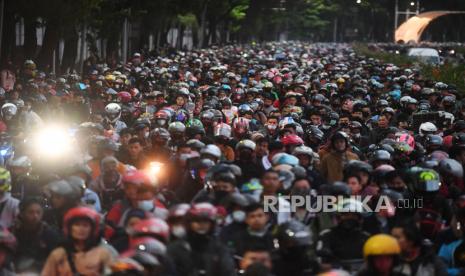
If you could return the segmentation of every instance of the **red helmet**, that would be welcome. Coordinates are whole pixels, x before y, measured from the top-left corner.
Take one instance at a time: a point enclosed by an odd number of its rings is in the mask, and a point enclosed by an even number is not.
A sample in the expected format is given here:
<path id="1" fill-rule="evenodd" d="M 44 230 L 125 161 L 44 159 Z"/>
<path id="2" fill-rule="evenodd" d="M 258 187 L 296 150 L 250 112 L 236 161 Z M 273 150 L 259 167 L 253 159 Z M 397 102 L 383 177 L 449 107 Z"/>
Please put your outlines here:
<path id="1" fill-rule="evenodd" d="M 169 209 L 168 220 L 172 219 L 181 218 L 186 216 L 188 212 L 191 207 L 189 204 L 185 203 L 181 203 L 174 206 Z"/>
<path id="2" fill-rule="evenodd" d="M 145 185 L 150 186 L 152 182 L 147 174 L 142 171 L 138 170 L 133 170 L 135 171 L 130 171 L 125 174 L 122 179 L 123 185 L 132 184 L 137 186 L 141 186 Z"/>
<path id="3" fill-rule="evenodd" d="M 170 233 L 168 224 L 164 220 L 157 218 L 148 218 L 138 222 L 132 229 L 130 233 L 129 233 L 132 238 L 138 237 L 145 236 L 153 237 L 165 243 L 168 241 Z"/>
<path id="4" fill-rule="evenodd" d="M 129 103 L 131 101 L 132 97 L 130 93 L 126 91 L 122 91 L 117 94 L 117 96 L 118 98 L 121 103 Z"/>
<path id="5" fill-rule="evenodd" d="M 281 142 L 286 146 L 299 146 L 304 144 L 304 141 L 297 135 L 293 134 L 289 134 L 282 138 Z"/>
<path id="6" fill-rule="evenodd" d="M 17 241 L 14 235 L 6 229 L 1 229 L 0 232 L 0 246 L 2 246 L 7 249 L 11 251 L 12 253 L 16 251 L 17 243 Z"/>
<path id="7" fill-rule="evenodd" d="M 216 219 L 218 212 L 216 207 L 211 204 L 206 202 L 201 202 L 203 203 L 198 203 L 193 205 L 190 209 L 187 215 L 191 220 L 194 219 L 207 219 L 213 221 Z"/>
<path id="8" fill-rule="evenodd" d="M 166 249 L 167 251 L 166 245 L 158 240 L 152 237 L 144 236 L 146 237 L 139 237 L 131 239 L 129 246 L 132 249 L 138 251 L 144 251 L 152 255 L 157 256 L 162 256 L 166 254 Z"/>
<path id="9" fill-rule="evenodd" d="M 100 214 L 93 209 L 85 206 L 76 207 L 68 210 L 64 217 L 63 230 L 65 236 L 69 236 L 69 230 L 72 222 L 77 219 L 86 219 L 90 221 L 93 227 L 93 237 L 96 238 L 98 237 L 100 228 Z"/>

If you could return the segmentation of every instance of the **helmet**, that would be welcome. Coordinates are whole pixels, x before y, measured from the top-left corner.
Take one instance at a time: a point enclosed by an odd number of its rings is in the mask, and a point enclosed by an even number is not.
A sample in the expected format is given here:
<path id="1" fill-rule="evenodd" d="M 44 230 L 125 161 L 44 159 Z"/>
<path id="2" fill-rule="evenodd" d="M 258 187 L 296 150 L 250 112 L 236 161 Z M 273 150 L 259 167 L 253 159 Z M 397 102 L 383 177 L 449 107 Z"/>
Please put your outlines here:
<path id="1" fill-rule="evenodd" d="M 149 237 L 145 236 L 147 237 L 140 237 L 131 239 L 129 247 L 137 251 L 141 251 L 146 252 L 154 256 L 163 256 L 165 255 L 167 250 L 166 245 L 161 242 L 153 237 Z"/>
<path id="2" fill-rule="evenodd" d="M 247 119 L 243 117 L 239 117 L 239 118 L 234 119 L 233 124 L 233 128 L 237 131 L 243 131 L 247 132 L 249 128 L 249 123 L 251 122 Z"/>
<path id="3" fill-rule="evenodd" d="M 239 116 L 243 116 L 247 114 L 253 114 L 253 111 L 251 107 L 247 104 L 243 104 L 238 107 L 238 112 Z"/>
<path id="4" fill-rule="evenodd" d="M 105 107 L 105 111 L 107 119 L 111 122 L 113 123 L 117 121 L 120 118 L 121 114 L 121 108 L 119 104 L 115 103 L 110 103 Z"/>
<path id="5" fill-rule="evenodd" d="M 435 192 L 439 191 L 440 185 L 441 185 L 440 180 L 438 173 L 434 170 L 430 169 L 426 169 L 419 167 L 413 167 L 409 169 L 413 175 L 413 179 L 412 183 L 413 185 L 413 189 L 417 192 Z"/>
<path id="6" fill-rule="evenodd" d="M 164 220 L 157 218 L 147 218 L 136 223 L 132 228 L 129 234 L 132 238 L 136 237 L 147 236 L 153 237 L 164 243 L 168 242 L 169 237 L 169 233 L 170 233 L 168 224 Z"/>
<path id="7" fill-rule="evenodd" d="M 186 128 L 186 133 L 188 137 L 191 137 L 197 134 L 204 134 L 205 132 L 204 127 L 201 121 L 197 119 L 191 119 L 187 121 L 186 124 L 187 130 Z"/>
<path id="8" fill-rule="evenodd" d="M 93 230 L 92 235 L 95 240 L 99 235 L 100 227 L 100 214 L 93 209 L 88 207 L 81 206 L 79 207 L 75 207 L 67 211 L 64 217 L 63 222 L 63 231 L 66 236 L 70 235 L 70 229 L 73 222 L 78 219 L 85 219 L 89 221 L 92 225 Z"/>
<path id="9" fill-rule="evenodd" d="M 300 146 L 299 146 L 294 149 L 292 154 L 295 156 L 302 155 L 306 155 L 310 157 L 311 160 L 313 157 L 314 152 L 313 152 L 312 148 L 302 145 Z"/>
<path id="10" fill-rule="evenodd" d="M 200 154 L 206 154 L 214 156 L 216 158 L 220 158 L 221 156 L 221 151 L 218 146 L 217 146 L 213 144 L 209 144 L 207 145 L 201 149 Z"/>
<path id="11" fill-rule="evenodd" d="M 316 126 L 310 126 L 308 130 L 307 129 L 307 134 L 309 138 L 313 138 L 319 141 L 322 141 L 324 134 L 322 130 L 321 130 Z"/>
<path id="12" fill-rule="evenodd" d="M 252 140 L 244 139 L 245 140 L 241 140 L 236 146 L 236 150 L 239 150 L 245 148 L 245 149 L 249 149 L 253 151 L 255 150 L 256 144 Z"/>
<path id="13" fill-rule="evenodd" d="M 321 186 L 320 187 L 320 194 L 324 195 L 341 196 L 350 196 L 351 192 L 351 189 L 345 182 L 337 181 L 332 184 L 325 184 Z"/>
<path id="14" fill-rule="evenodd" d="M 47 184 L 46 189 L 48 191 L 51 193 L 65 197 L 69 199 L 74 199 L 78 197 L 77 192 L 69 183 L 68 181 L 64 180 L 54 180 Z"/>
<path id="15" fill-rule="evenodd" d="M 284 129 L 286 126 L 290 125 L 294 125 L 296 124 L 295 120 L 291 117 L 284 117 L 279 123 L 279 127 L 280 129 Z"/>
<path id="16" fill-rule="evenodd" d="M 302 223 L 296 220 L 291 220 L 287 222 L 279 225 L 276 231 L 275 236 L 279 243 L 279 248 L 286 249 L 299 247 L 304 246 L 312 246 L 313 242 L 312 232 L 310 232 L 308 227 Z"/>
<path id="17" fill-rule="evenodd" d="M 168 130 L 169 131 L 171 135 L 178 134 L 183 134 L 185 132 L 186 128 L 184 124 L 180 122 L 176 121 L 178 122 L 173 122 L 169 125 Z"/>
<path id="18" fill-rule="evenodd" d="M 377 150 L 373 152 L 370 158 L 370 163 L 377 161 L 383 161 L 387 162 L 391 161 L 391 155 L 388 151 L 384 150 Z"/>
<path id="19" fill-rule="evenodd" d="M 11 103 L 7 103 L 3 105 L 1 109 L 1 113 L 2 117 L 6 120 L 11 120 L 17 113 L 17 106 Z"/>
<path id="20" fill-rule="evenodd" d="M 362 161 L 356 160 L 352 160 L 345 164 L 343 171 L 344 173 L 344 175 L 348 175 L 352 173 L 365 172 L 369 174 L 373 171 L 373 167 L 368 163 Z"/>
<path id="21" fill-rule="evenodd" d="M 363 254 L 365 259 L 371 256 L 386 255 L 396 255 L 400 254 L 400 247 L 396 239 L 390 235 L 384 234 L 378 234 L 369 238 L 365 243 L 363 249 Z"/>
<path id="22" fill-rule="evenodd" d="M 231 128 L 228 124 L 224 123 L 219 123 L 221 124 L 216 125 L 214 129 L 214 135 L 217 136 L 221 136 L 230 137 L 231 135 Z"/>
<path id="23" fill-rule="evenodd" d="M 202 219 L 206 219 L 212 221 L 216 220 L 217 213 L 218 211 L 216 207 L 211 204 L 206 202 L 201 202 L 203 203 L 197 203 L 192 206 L 189 210 L 187 214 L 187 218 L 190 220 Z"/>
<path id="24" fill-rule="evenodd" d="M 117 96 L 118 98 L 121 103 L 129 103 L 131 101 L 132 97 L 132 96 L 129 92 L 125 91 L 122 91 L 117 94 Z"/>
<path id="25" fill-rule="evenodd" d="M 457 161 L 454 159 L 447 158 L 442 160 L 439 163 L 439 167 L 438 167 L 441 174 L 445 174 L 454 176 L 454 177 L 462 179 L 463 175 L 463 168 L 461 164 Z"/>
<path id="26" fill-rule="evenodd" d="M 287 136 L 283 137 L 281 142 L 286 146 L 299 146 L 304 144 L 304 142 L 299 136 L 294 134 L 289 134 L 291 135 L 285 135 Z"/>
<path id="27" fill-rule="evenodd" d="M 10 172 L 6 169 L 2 167 L 0 167 L 0 191 L 4 192 L 8 192 L 11 191 L 11 176 Z"/>
<path id="28" fill-rule="evenodd" d="M 335 133 L 331 136 L 331 144 L 334 144 L 335 141 L 341 139 L 345 140 L 347 145 L 349 143 L 349 139 L 348 135 L 345 132 L 339 131 Z"/>
<path id="29" fill-rule="evenodd" d="M 168 218 L 167 220 L 169 221 L 178 218 L 182 218 L 186 216 L 187 214 L 187 213 L 191 207 L 189 204 L 185 203 L 181 203 L 173 206 L 169 209 Z"/>
<path id="30" fill-rule="evenodd" d="M 185 123 L 187 122 L 189 118 L 189 114 L 186 110 L 182 109 L 178 109 L 180 110 L 176 111 L 175 118 L 175 120 L 181 122 L 181 123 Z"/>
<path id="31" fill-rule="evenodd" d="M 163 128 L 155 128 L 150 132 L 150 136 L 152 139 L 156 137 L 159 137 L 167 141 L 170 139 L 170 135 L 169 131 Z"/>
<path id="32" fill-rule="evenodd" d="M 397 141 L 399 142 L 403 142 L 409 145 L 409 146 L 412 152 L 413 151 L 415 147 L 415 142 L 414 137 L 406 133 L 402 133 L 398 138 Z"/>
<path id="33" fill-rule="evenodd" d="M 149 177 L 145 172 L 138 170 L 132 170 L 134 171 L 129 171 L 125 174 L 124 175 L 122 181 L 124 185 L 126 185 L 130 184 L 138 186 L 151 186 L 152 181 L 151 181 Z"/>
<path id="34" fill-rule="evenodd" d="M 429 122 L 425 122 L 420 125 L 419 130 L 420 135 L 424 136 L 425 135 L 429 134 L 433 134 L 437 131 L 437 127 L 433 123 Z"/>
<path id="35" fill-rule="evenodd" d="M 161 110 L 157 112 L 156 112 L 154 117 L 155 123 L 158 127 L 164 127 L 169 124 L 171 120 L 171 116 L 168 110 Z"/>
<path id="36" fill-rule="evenodd" d="M 432 134 L 428 134 L 426 137 L 425 141 L 425 145 L 427 148 L 430 147 L 441 147 L 443 143 L 443 140 L 441 136 Z"/>
<path id="37" fill-rule="evenodd" d="M 0 246 L 7 249 L 12 253 L 13 253 L 16 251 L 17 245 L 17 241 L 15 237 L 11 232 L 6 229 L 1 229 L 0 232 Z"/>

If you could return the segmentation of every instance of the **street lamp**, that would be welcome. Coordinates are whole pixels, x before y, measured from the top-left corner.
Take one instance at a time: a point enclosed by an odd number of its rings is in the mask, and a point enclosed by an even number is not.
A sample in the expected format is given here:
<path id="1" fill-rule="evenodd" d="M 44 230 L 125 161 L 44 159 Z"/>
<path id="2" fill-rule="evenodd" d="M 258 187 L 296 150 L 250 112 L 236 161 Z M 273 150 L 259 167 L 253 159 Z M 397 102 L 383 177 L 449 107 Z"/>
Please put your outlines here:
<path id="1" fill-rule="evenodd" d="M 415 4 L 412 0 L 412 2 L 410 2 L 410 6 L 415 6 Z"/>
<path id="2" fill-rule="evenodd" d="M 362 1 L 361 0 L 357 0 L 356 2 L 357 4 L 361 4 Z"/>

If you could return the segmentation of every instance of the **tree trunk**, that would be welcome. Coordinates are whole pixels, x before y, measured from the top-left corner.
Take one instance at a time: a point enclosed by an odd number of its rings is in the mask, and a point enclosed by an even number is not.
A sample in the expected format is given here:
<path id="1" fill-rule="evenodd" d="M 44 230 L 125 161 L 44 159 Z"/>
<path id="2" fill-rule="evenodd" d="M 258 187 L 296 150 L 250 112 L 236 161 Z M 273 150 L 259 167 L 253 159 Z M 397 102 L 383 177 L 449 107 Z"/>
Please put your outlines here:
<path id="1" fill-rule="evenodd" d="M 71 70 L 75 69 L 75 62 L 77 54 L 78 44 L 78 35 L 75 29 L 72 30 L 65 39 L 64 43 L 63 58 L 61 68 L 61 72 L 66 72 L 67 68 Z"/>
<path id="2" fill-rule="evenodd" d="M 53 57 L 53 53 L 57 46 L 59 38 L 59 23 L 54 20 L 49 20 L 46 24 L 46 28 L 43 42 L 42 47 L 37 59 L 39 68 L 43 68 L 48 72 L 51 68 Z"/>
<path id="3" fill-rule="evenodd" d="M 201 49 L 204 45 L 205 36 L 206 26 L 206 16 L 208 5 L 208 0 L 206 0 L 203 2 L 203 6 L 200 21 L 199 34 L 198 39 L 198 43 L 197 47 Z"/>
<path id="4" fill-rule="evenodd" d="M 37 48 L 37 32 L 36 28 L 37 24 L 36 18 L 25 17 L 24 20 L 24 54 L 26 59 L 34 59 L 35 57 L 36 52 Z"/>

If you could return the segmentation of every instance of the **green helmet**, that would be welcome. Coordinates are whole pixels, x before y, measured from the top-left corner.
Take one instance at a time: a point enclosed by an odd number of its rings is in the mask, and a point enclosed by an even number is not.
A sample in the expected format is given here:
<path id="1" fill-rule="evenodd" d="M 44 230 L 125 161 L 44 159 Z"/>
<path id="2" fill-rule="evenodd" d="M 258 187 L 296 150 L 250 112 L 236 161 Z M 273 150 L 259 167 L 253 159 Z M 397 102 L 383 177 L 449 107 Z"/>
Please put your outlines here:
<path id="1" fill-rule="evenodd" d="M 439 191 L 441 184 L 439 174 L 435 170 L 418 167 L 412 167 L 409 171 L 411 178 L 411 190 L 415 192 L 435 192 Z"/>

